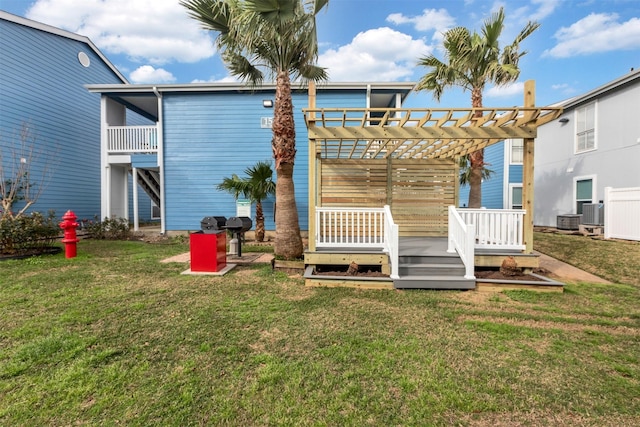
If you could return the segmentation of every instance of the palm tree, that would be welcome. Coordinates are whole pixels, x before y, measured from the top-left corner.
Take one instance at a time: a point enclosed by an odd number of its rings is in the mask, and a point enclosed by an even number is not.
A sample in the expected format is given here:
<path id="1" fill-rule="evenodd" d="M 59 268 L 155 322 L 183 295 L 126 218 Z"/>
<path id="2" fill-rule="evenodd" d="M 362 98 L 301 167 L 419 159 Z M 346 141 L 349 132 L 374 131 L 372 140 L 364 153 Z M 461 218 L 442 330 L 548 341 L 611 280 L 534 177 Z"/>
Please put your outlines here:
<path id="1" fill-rule="evenodd" d="M 418 64 L 431 69 L 419 82 L 415 89 L 433 91 L 434 98 L 439 101 L 445 89 L 454 86 L 459 86 L 471 92 L 471 103 L 473 108 L 482 108 L 483 89 L 487 83 L 491 82 L 498 86 L 503 86 L 516 81 L 520 73 L 518 65 L 519 59 L 527 53 L 526 51 L 519 52 L 519 44 L 539 27 L 538 23 L 529 21 L 516 37 L 512 43 L 500 50 L 499 41 L 504 25 L 504 12 L 502 7 L 485 22 L 480 35 L 474 31 L 472 35 L 469 30 L 463 27 L 456 27 L 445 32 L 443 42 L 448 62 L 443 62 L 432 55 L 421 58 Z M 484 151 L 481 149 L 469 155 L 470 169 L 469 179 L 470 189 L 468 206 L 475 208 L 481 207 L 481 186 L 484 164 Z M 476 111 L 476 117 L 482 116 L 482 111 Z"/>
<path id="2" fill-rule="evenodd" d="M 247 178 L 241 178 L 234 174 L 230 177 L 225 177 L 221 184 L 217 185 L 217 189 L 223 191 L 233 194 L 237 200 L 241 194 L 248 199 L 253 203 L 256 203 L 256 218 L 255 237 L 257 241 L 262 242 L 265 234 L 264 219 L 264 215 L 262 205 L 262 201 L 270 195 L 275 194 L 276 186 L 272 178 L 273 173 L 270 162 L 262 161 L 253 166 L 247 168 L 245 171 Z"/>
<path id="3" fill-rule="evenodd" d="M 277 177 L 276 196 L 276 233 L 274 253 L 286 259 L 299 258 L 303 252 L 294 188 L 293 173 L 296 150 L 293 108 L 291 93 L 291 80 L 314 81 L 319 82 L 328 79 L 326 69 L 314 65 L 318 55 L 316 23 L 315 16 L 327 5 L 329 0 L 180 0 L 181 4 L 188 9 L 190 16 L 199 21 L 205 29 L 217 32 L 216 45 L 231 74 L 258 87 L 263 82 L 265 73 L 275 78 L 276 84 L 272 147 Z"/>

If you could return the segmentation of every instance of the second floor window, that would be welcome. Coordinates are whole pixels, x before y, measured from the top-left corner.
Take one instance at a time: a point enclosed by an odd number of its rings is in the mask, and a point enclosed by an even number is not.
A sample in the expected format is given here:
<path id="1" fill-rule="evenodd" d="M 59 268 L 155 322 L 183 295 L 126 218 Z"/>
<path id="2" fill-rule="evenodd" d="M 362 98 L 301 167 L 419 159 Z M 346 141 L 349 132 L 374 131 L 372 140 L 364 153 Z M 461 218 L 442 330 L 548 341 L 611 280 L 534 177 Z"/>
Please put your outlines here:
<path id="1" fill-rule="evenodd" d="M 523 139 L 511 139 L 511 155 L 510 164 L 523 164 Z"/>
<path id="2" fill-rule="evenodd" d="M 595 139 L 595 104 L 590 104 L 576 110 L 576 147 L 575 152 L 578 153 L 593 150 L 596 148 Z"/>

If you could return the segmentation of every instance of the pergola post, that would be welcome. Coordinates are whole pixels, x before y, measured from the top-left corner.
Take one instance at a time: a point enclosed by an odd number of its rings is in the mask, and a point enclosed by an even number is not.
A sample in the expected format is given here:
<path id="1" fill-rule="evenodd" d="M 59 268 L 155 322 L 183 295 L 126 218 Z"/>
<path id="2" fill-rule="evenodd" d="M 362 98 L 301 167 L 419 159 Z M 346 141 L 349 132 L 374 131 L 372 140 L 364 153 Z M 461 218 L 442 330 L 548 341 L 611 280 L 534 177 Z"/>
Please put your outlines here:
<path id="1" fill-rule="evenodd" d="M 309 137 L 308 154 L 308 175 L 309 173 L 308 185 L 308 251 L 315 251 L 316 221 L 317 191 L 318 193 L 317 182 L 317 174 L 316 170 L 317 164 L 316 154 L 317 152 L 315 139 Z M 316 109 L 316 91 L 315 82 L 310 81 L 308 88 L 308 104 L 309 109 Z M 307 124 L 308 128 L 315 126 L 315 112 L 311 111 L 309 115 L 308 123 Z"/>
<path id="2" fill-rule="evenodd" d="M 522 203 L 523 207 L 526 211 L 523 221 L 523 238 L 526 247 L 524 253 L 533 253 L 533 220 L 534 198 L 534 138 L 524 138 L 523 143 L 523 162 Z M 529 80 L 525 82 L 524 91 L 524 108 L 535 108 L 535 80 Z"/>

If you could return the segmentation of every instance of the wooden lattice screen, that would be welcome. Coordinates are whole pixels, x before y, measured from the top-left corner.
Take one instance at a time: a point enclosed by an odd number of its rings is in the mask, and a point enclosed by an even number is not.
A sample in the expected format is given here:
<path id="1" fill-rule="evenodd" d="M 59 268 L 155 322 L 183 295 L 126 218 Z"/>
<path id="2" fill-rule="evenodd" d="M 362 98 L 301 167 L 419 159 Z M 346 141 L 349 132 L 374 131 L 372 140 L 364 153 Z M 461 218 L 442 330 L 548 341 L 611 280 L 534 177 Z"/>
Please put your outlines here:
<path id="1" fill-rule="evenodd" d="M 447 206 L 456 204 L 456 188 L 457 168 L 454 159 L 369 159 L 365 160 L 353 159 L 323 159 L 321 164 L 319 200 L 322 207 L 380 207 L 386 204 L 390 205 L 395 222 L 399 224 L 401 235 L 422 236 L 436 236 L 447 235 Z"/>

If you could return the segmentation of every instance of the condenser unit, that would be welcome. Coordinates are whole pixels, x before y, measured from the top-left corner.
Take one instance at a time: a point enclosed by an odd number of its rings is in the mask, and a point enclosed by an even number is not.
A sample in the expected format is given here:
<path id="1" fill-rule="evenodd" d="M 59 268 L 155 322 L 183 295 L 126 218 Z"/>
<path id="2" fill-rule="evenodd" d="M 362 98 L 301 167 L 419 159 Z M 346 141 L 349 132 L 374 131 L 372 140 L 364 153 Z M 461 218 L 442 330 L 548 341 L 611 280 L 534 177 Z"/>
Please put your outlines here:
<path id="1" fill-rule="evenodd" d="M 582 215 L 578 214 L 569 214 L 565 215 L 557 215 L 557 229 L 562 230 L 579 230 L 579 226 L 581 223 Z"/>
<path id="2" fill-rule="evenodd" d="M 592 204 L 583 204 L 583 211 L 582 224 L 587 225 L 604 225 L 604 205 L 601 203 L 596 203 Z"/>

